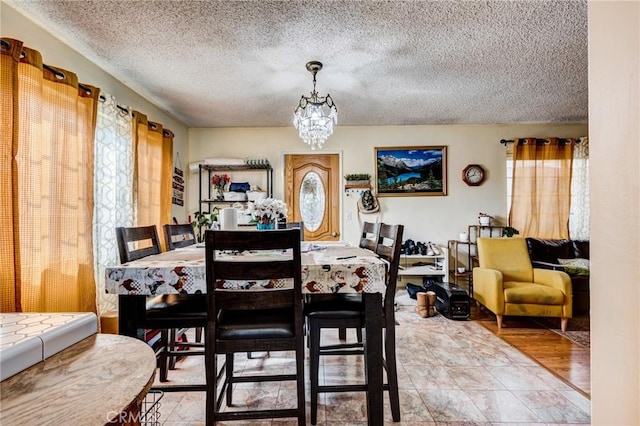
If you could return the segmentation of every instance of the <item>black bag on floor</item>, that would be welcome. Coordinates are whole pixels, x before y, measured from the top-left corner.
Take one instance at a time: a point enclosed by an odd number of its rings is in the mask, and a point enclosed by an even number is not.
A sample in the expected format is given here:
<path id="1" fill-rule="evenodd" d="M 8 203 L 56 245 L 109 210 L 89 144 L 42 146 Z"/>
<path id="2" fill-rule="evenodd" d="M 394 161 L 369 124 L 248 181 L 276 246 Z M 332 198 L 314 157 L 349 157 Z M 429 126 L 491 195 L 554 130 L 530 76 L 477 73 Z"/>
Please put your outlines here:
<path id="1" fill-rule="evenodd" d="M 406 283 L 406 288 L 410 298 L 413 299 L 417 299 L 417 293 L 421 292 L 425 292 L 428 290 L 423 287 L 410 283 Z"/>

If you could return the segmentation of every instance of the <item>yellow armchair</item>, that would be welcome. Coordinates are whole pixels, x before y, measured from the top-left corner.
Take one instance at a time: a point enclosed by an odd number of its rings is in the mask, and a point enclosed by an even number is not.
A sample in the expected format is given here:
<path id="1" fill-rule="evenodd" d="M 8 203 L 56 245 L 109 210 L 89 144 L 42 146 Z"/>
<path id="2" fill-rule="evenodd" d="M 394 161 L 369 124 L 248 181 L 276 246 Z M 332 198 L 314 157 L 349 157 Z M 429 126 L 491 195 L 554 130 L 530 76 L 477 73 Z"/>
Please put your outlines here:
<path id="1" fill-rule="evenodd" d="M 503 315 L 524 316 L 561 317 L 561 330 L 566 331 L 568 319 L 572 317 L 572 296 L 571 281 L 569 275 L 561 271 L 533 268 L 529 256 L 525 238 L 478 238 L 477 243 L 479 266 L 473 269 L 473 298 L 496 315 L 498 329 L 502 328 Z"/>

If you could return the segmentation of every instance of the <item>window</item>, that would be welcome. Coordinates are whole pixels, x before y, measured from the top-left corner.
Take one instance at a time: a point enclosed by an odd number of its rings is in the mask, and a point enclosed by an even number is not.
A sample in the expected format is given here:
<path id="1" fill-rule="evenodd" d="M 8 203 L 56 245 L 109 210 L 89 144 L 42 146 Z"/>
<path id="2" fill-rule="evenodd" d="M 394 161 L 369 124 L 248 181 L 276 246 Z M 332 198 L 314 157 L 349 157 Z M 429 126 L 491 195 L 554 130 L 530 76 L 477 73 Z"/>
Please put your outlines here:
<path id="1" fill-rule="evenodd" d="M 589 154 L 588 137 L 582 137 L 576 145 L 573 156 L 572 165 L 571 194 L 570 216 L 569 223 L 569 234 L 571 239 L 589 240 Z M 507 144 L 506 159 L 506 201 L 507 212 L 510 211 L 512 199 L 513 175 L 513 144 Z"/>

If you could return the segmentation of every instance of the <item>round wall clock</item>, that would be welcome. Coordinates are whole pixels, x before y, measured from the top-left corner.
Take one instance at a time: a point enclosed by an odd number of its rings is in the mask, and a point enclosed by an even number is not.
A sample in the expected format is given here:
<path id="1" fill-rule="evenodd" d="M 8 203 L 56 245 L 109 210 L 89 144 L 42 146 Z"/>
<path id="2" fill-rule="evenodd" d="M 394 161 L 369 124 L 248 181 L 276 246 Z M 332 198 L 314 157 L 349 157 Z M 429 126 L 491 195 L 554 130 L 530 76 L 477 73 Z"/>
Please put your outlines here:
<path id="1" fill-rule="evenodd" d="M 469 164 L 463 169 L 462 174 L 462 178 L 465 183 L 470 186 L 477 186 L 483 183 L 485 176 L 485 171 L 483 167 L 479 165 L 475 164 Z"/>

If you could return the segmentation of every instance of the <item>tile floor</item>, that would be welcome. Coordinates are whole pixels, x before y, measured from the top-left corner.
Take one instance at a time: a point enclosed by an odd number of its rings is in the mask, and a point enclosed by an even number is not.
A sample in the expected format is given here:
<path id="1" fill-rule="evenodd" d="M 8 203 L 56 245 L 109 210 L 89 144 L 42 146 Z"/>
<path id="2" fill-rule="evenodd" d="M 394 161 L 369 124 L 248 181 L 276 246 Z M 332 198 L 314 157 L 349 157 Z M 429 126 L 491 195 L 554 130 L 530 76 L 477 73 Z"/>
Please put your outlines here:
<path id="1" fill-rule="evenodd" d="M 439 315 L 424 319 L 415 314 L 411 306 L 402 306 L 397 314 L 397 349 L 402 422 L 397 425 L 561 425 L 590 423 L 590 401 L 524 355 L 473 321 L 451 321 Z M 318 417 L 318 425 L 347 426 L 366 425 L 365 395 L 361 393 L 320 394 Z M 160 402 L 160 425 L 204 425 L 205 402 L 204 393 L 165 393 Z M 271 383 L 258 386 L 251 384 L 238 384 L 234 397 L 237 404 L 263 408 L 272 407 L 293 406 L 290 402 L 295 397 L 294 382 L 283 384 Z M 361 379 L 364 375 L 362 357 L 325 357 L 321 366 L 321 383 L 332 384 Z M 204 362 L 202 357 L 187 357 L 177 363 L 177 369 L 169 372 L 169 380 L 176 383 L 199 383 L 204 377 Z M 249 371 L 260 370 L 264 367 L 292 370 L 294 366 L 291 354 L 273 353 L 269 358 L 248 360 L 244 355 L 236 357 L 237 368 Z M 297 423 L 292 420 L 229 422 L 230 425 L 292 425 Z M 387 396 L 385 392 L 385 424 L 392 424 Z M 337 339 L 337 333 L 332 331 L 323 336 L 323 343 Z M 307 397 L 307 418 L 309 418 L 309 401 Z"/>

